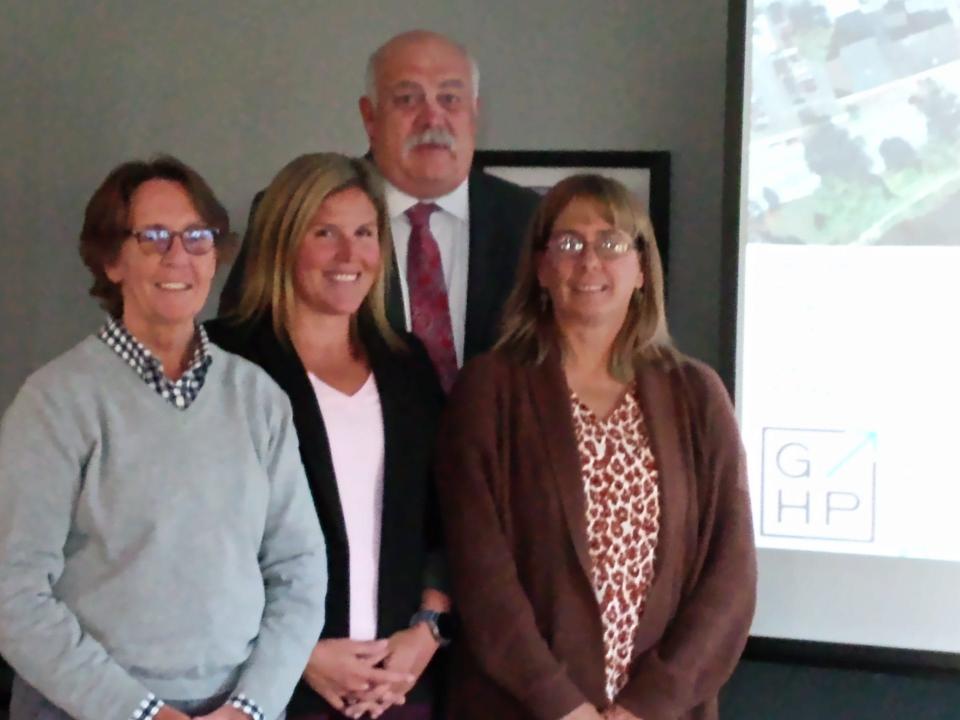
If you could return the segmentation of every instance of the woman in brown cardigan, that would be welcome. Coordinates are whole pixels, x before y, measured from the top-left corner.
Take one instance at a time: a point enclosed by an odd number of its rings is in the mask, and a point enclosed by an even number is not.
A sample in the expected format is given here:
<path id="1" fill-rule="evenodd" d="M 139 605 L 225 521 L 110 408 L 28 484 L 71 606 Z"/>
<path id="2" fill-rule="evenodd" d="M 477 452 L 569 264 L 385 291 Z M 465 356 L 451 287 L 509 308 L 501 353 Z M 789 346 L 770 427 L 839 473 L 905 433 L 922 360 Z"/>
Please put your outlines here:
<path id="1" fill-rule="evenodd" d="M 504 335 L 495 350 L 467 365 L 454 388 L 440 441 L 438 481 L 448 537 L 448 551 L 463 631 L 455 650 L 450 718 L 512 720 L 705 720 L 717 717 L 717 695 L 743 650 L 754 608 L 756 569 L 743 451 L 728 395 L 713 370 L 676 352 L 668 335 L 664 312 L 662 268 L 648 216 L 625 188 L 611 179 L 584 174 L 562 181 L 547 194 L 534 217 L 517 286 L 506 310 Z"/>

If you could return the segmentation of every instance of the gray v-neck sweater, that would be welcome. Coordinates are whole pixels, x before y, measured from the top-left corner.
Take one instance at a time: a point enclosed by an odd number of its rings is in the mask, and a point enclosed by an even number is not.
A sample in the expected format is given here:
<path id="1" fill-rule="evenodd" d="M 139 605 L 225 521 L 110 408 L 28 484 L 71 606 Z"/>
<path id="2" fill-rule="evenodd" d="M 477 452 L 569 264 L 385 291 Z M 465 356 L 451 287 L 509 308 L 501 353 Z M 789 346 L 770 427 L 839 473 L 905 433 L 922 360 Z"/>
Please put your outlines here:
<path id="1" fill-rule="evenodd" d="M 243 694 L 259 705 L 268 720 L 282 712 L 322 628 L 326 577 L 325 547 L 301 462 L 288 399 L 262 369 L 211 344 L 212 361 L 203 389 L 187 410 L 179 410 L 156 393 L 101 341 L 92 336 L 29 377 L 0 423 L 0 652 L 23 679 L 77 720 L 127 720 L 149 692 L 168 700 L 196 700 L 226 693 Z"/>

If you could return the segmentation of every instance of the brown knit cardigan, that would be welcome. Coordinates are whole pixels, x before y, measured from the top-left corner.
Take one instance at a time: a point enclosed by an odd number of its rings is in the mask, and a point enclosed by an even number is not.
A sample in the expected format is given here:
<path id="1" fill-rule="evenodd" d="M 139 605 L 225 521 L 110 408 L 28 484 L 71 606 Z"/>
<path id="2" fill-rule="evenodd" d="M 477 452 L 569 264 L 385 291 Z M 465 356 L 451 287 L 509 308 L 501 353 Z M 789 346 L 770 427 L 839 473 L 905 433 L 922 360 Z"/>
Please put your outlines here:
<path id="1" fill-rule="evenodd" d="M 494 351 L 467 364 L 452 392 L 438 444 L 438 484 L 447 537 L 455 603 L 462 622 L 462 635 L 452 648 L 449 718 L 459 720 L 556 720 L 586 701 L 602 709 L 605 704 L 602 624 L 591 581 L 583 486 L 566 381 L 557 357 L 537 366 L 521 365 Z M 645 418 L 659 473 L 662 513 L 654 580 L 638 630 L 630 679 L 615 702 L 643 720 L 712 720 L 717 718 L 717 694 L 735 667 L 747 637 L 755 602 L 756 566 L 744 455 L 729 397 L 715 372 L 697 361 L 682 360 L 674 366 L 649 364 L 638 372 L 636 390 Z"/>

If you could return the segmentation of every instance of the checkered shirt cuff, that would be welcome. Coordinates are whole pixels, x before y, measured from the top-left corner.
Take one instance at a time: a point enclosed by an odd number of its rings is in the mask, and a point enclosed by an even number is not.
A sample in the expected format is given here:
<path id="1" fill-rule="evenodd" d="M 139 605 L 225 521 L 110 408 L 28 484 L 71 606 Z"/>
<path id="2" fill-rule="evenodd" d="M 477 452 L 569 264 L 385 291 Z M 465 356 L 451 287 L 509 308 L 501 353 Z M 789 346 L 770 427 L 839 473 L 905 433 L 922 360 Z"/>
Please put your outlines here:
<path id="1" fill-rule="evenodd" d="M 253 720 L 264 720 L 264 714 L 258 705 L 244 694 L 240 693 L 231 697 L 228 701 L 228 704 L 244 713 Z"/>
<path id="2" fill-rule="evenodd" d="M 130 720 L 149 720 L 155 716 L 164 705 L 164 702 L 158 698 L 151 692 L 138 706 L 132 714 Z"/>

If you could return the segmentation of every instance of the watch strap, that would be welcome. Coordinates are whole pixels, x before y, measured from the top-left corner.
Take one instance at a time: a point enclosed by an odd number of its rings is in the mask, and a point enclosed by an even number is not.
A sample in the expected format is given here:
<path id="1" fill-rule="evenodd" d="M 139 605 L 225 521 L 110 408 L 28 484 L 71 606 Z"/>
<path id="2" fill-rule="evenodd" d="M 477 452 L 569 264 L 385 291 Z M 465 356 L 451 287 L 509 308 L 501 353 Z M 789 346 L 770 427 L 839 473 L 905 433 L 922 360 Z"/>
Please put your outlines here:
<path id="1" fill-rule="evenodd" d="M 450 643 L 450 638 L 444 637 L 440 630 L 440 621 L 443 614 L 438 611 L 422 609 L 413 614 L 410 620 L 409 627 L 414 627 L 421 623 L 426 624 L 434 640 L 443 648 Z"/>

